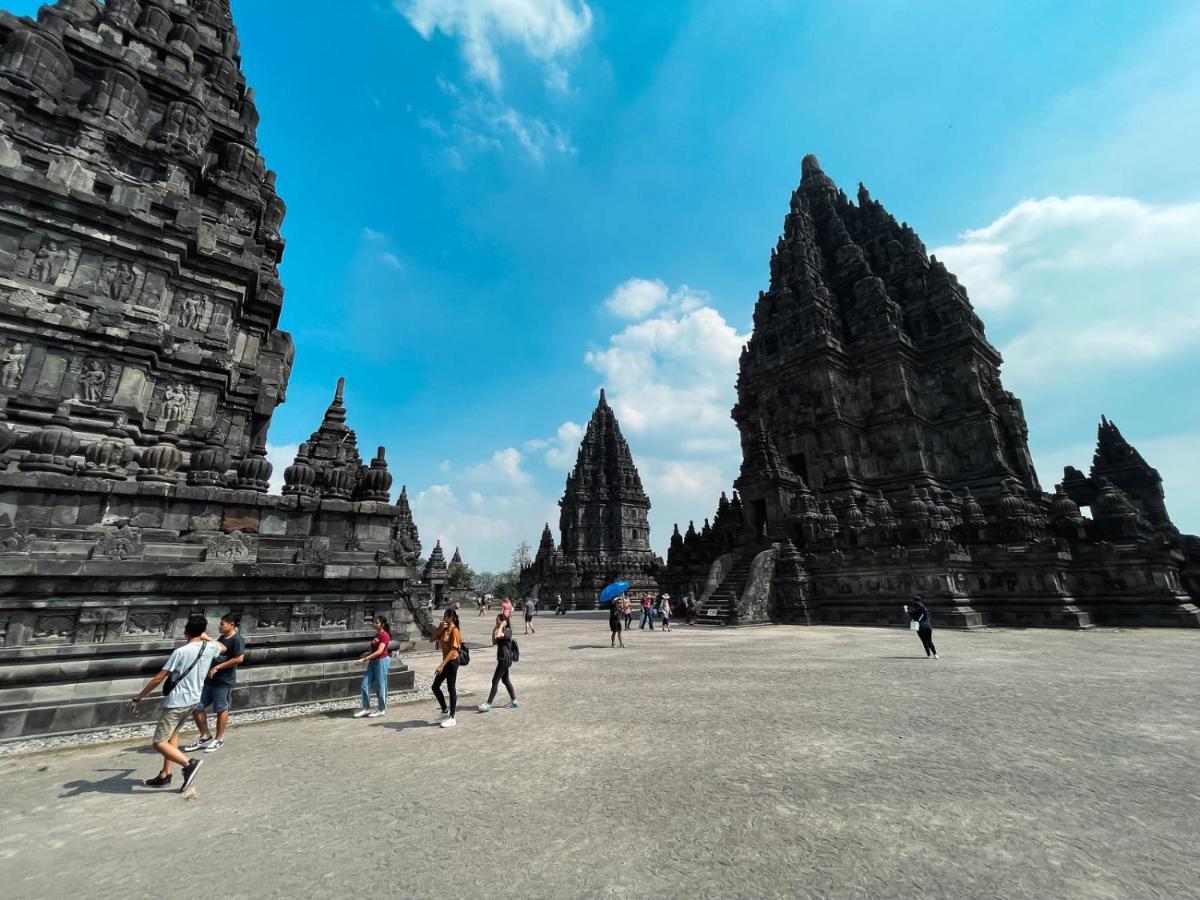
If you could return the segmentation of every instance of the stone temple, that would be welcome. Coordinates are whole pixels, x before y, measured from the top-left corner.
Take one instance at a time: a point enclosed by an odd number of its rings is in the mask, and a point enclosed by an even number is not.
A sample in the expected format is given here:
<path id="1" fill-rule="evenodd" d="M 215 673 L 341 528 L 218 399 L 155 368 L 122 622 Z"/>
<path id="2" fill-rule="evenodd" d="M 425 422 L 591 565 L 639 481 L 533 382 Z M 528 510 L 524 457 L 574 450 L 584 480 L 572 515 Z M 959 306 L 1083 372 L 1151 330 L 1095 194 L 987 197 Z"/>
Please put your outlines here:
<path id="1" fill-rule="evenodd" d="M 650 548 L 648 513 L 651 505 L 615 415 L 602 390 L 578 452 L 574 468 L 568 476 L 560 507 L 560 544 L 556 549 L 549 523 L 545 526 L 534 561 L 520 573 L 521 593 L 541 599 L 544 604 L 552 604 L 556 595 L 561 595 L 568 608 L 595 608 L 600 590 L 614 581 L 628 581 L 633 593 L 656 592 L 662 561 Z"/>
<path id="2" fill-rule="evenodd" d="M 722 494 L 713 522 L 673 535 L 663 582 L 675 595 L 690 590 L 701 602 L 701 620 L 724 622 L 881 623 L 901 621 L 900 603 L 914 593 L 923 595 L 942 624 L 972 627 L 994 622 L 1021 625 L 1200 625 L 1200 612 L 1190 599 L 1200 590 L 1200 539 L 1181 535 L 1167 515 L 1161 478 L 1108 420 L 1102 420 L 1090 475 L 1068 467 L 1052 494 L 1044 491 L 1033 466 L 1021 402 L 1000 383 L 1001 358 L 958 280 L 925 249 L 912 228 L 898 222 L 860 185 L 856 203 L 849 200 L 809 155 L 770 263 L 770 286 L 757 300 L 752 337 L 742 352 L 733 417 L 741 439 L 742 464 L 731 498 Z"/>
<path id="3" fill-rule="evenodd" d="M 0 739 L 102 727 L 129 721 L 122 706 L 177 642 L 188 614 L 239 612 L 250 649 L 235 703 L 243 708 L 349 695 L 360 676 L 348 662 L 365 646 L 373 614 L 388 613 L 400 648 L 415 636 L 408 600 L 421 545 L 404 493 L 391 505 L 392 482 L 383 447 L 365 464 L 347 420 L 341 383 L 319 426 L 284 473 L 283 496 L 268 496 L 267 434 L 273 411 L 284 400 L 293 354 L 292 339 L 278 327 L 284 293 L 278 274 L 284 206 L 255 143 L 258 113 L 244 78 L 228 0 L 60 0 L 42 7 L 36 20 L 0 16 Z M 412 684 L 412 674 L 399 665 L 391 677 L 401 687 Z"/>

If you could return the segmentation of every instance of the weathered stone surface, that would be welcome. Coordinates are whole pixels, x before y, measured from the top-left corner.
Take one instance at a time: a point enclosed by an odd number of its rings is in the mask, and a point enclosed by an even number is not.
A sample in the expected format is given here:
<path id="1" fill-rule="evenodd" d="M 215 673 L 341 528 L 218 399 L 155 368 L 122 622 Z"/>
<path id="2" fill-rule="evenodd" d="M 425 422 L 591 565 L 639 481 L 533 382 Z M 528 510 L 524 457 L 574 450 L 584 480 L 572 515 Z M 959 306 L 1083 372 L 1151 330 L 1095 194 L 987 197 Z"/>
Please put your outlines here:
<path id="1" fill-rule="evenodd" d="M 521 573 L 521 591 L 551 604 L 559 594 L 568 608 L 593 608 L 600 592 L 609 582 L 628 581 L 633 592 L 657 592 L 656 574 L 663 564 L 650 548 L 648 513 L 651 505 L 615 415 L 602 389 L 599 402 L 590 420 L 560 502 L 560 544 L 556 549 L 548 523 L 545 527 L 533 563 Z"/>
<path id="2" fill-rule="evenodd" d="M 1200 559 L 1200 539 L 1182 537 L 1167 516 L 1161 477 L 1104 417 L 1090 476 L 1068 466 L 1053 496 L 1042 491 L 1029 450 L 1021 403 L 1000 383 L 1000 354 L 992 347 L 962 285 L 926 249 L 912 229 L 898 222 L 860 185 L 857 205 L 844 196 L 810 155 L 770 263 L 770 288 L 757 299 L 753 335 L 742 353 L 733 418 L 740 432 L 743 462 L 731 501 L 723 493 L 713 522 L 673 535 L 663 582 L 675 593 L 705 593 L 704 621 L 899 622 L 901 601 L 920 592 L 945 624 L 973 627 L 989 621 L 1086 627 L 1094 623 L 1200 625 L 1200 612 L 1192 602 Z M 764 604 L 750 562 L 768 548 L 790 546 L 786 564 L 777 568 L 773 593 Z M 732 554 L 734 562 L 720 567 L 721 585 L 705 590 L 716 561 Z"/>
<path id="3" fill-rule="evenodd" d="M 283 293 L 278 274 L 284 206 L 255 144 L 258 115 L 240 67 L 236 32 L 225 0 L 185 3 L 65 1 L 43 7 L 35 21 L 0 15 L 0 737 L 110 726 L 138 681 L 155 671 L 177 641 L 188 615 L 238 613 L 250 648 L 238 702 L 262 706 L 346 694 L 355 678 L 344 662 L 366 643 L 375 613 L 392 615 L 397 646 L 406 650 L 417 633 L 406 605 L 421 542 L 404 491 L 394 507 L 384 448 L 364 467 L 346 413 L 342 380 L 320 425 L 285 475 L 287 497 L 267 496 L 272 467 L 264 449 L 272 413 L 284 400 L 293 356 L 291 337 L 278 329 Z M 327 663 L 337 670 L 326 680 L 312 678 L 308 663 Z"/>

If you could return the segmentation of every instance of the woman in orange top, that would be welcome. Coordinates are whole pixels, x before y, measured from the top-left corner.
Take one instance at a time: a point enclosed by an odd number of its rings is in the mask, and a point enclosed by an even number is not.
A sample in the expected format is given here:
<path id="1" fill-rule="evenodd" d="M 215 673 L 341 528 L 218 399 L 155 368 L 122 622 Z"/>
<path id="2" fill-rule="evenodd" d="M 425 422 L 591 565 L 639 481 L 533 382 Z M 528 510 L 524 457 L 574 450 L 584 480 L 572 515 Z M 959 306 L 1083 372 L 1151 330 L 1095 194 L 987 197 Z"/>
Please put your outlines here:
<path id="1" fill-rule="evenodd" d="M 455 726 L 455 716 L 457 701 L 456 680 L 459 667 L 459 656 L 458 651 L 462 644 L 458 615 L 452 606 L 446 610 L 441 624 L 432 638 L 442 654 L 442 659 L 435 671 L 435 679 L 432 686 L 432 691 L 441 708 L 441 727 L 446 728 Z M 449 702 L 448 706 L 441 689 L 444 682 L 449 692 Z"/>

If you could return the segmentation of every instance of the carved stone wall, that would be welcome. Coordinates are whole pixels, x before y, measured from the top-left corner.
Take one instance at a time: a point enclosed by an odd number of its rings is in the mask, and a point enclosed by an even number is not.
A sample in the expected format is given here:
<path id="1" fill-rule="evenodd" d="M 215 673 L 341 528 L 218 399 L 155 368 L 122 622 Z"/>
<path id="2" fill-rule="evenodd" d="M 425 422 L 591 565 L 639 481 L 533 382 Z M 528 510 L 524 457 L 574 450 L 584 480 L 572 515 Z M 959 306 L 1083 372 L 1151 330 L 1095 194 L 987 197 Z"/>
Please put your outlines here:
<path id="1" fill-rule="evenodd" d="M 888 623 L 900 621 L 900 604 L 915 592 L 924 595 L 943 623 L 969 627 L 991 622 L 1056 625 L 1125 624 L 1200 625 L 1200 615 L 1189 593 L 1197 582 L 1195 540 L 1180 535 L 1167 514 L 1161 477 L 1104 417 L 1089 477 L 1069 466 L 1053 495 L 1042 491 L 1030 456 L 1021 402 L 1000 384 L 1000 360 L 959 281 L 931 256 L 913 230 L 897 221 L 860 185 L 857 204 L 849 200 L 809 156 L 770 264 L 770 288 L 757 299 L 752 337 L 742 353 L 733 418 L 742 438 L 742 466 L 731 501 L 722 495 L 713 522 L 673 535 L 663 582 L 673 594 L 702 591 L 713 561 L 732 553 L 735 561 L 711 596 L 716 620 Z M 781 548 L 774 599 L 765 607 L 750 583 L 750 561 L 769 547 Z"/>

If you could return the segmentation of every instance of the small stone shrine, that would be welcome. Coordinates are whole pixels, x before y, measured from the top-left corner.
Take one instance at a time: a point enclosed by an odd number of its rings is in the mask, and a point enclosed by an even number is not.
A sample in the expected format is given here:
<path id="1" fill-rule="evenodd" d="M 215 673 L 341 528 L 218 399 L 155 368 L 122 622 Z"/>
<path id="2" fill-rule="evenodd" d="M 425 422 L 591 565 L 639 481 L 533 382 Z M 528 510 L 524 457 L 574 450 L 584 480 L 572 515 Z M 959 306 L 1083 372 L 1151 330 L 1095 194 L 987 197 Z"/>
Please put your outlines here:
<path id="1" fill-rule="evenodd" d="M 549 524 L 545 525 L 534 561 L 519 574 L 522 595 L 540 599 L 544 605 L 553 603 L 555 596 L 560 594 L 567 608 L 590 609 L 596 606 L 599 593 L 610 582 L 627 581 L 633 594 L 658 591 L 657 575 L 663 564 L 650 548 L 648 513 L 651 505 L 615 415 L 601 389 L 599 403 L 590 420 L 573 469 L 568 476 L 560 507 L 560 544 L 556 549 Z"/>
<path id="2" fill-rule="evenodd" d="M 373 614 L 389 615 L 399 648 L 415 636 L 406 600 L 421 544 L 404 494 L 391 506 L 392 481 L 383 448 L 365 465 L 347 423 L 341 382 L 319 428 L 284 473 L 283 496 L 268 496 L 267 430 L 275 407 L 284 400 L 293 354 L 291 337 L 277 328 L 284 294 L 278 275 L 284 207 L 256 145 L 257 110 L 243 75 L 228 0 L 63 0 L 43 6 L 35 20 L 0 15 L 0 739 L 84 730 L 131 722 L 123 705 L 179 642 L 188 615 L 239 613 L 249 649 L 234 703 L 242 709 L 349 696 L 361 675 L 349 662 L 367 646 Z M 412 673 L 397 665 L 392 685 L 411 687 Z"/>
<path id="3" fill-rule="evenodd" d="M 1102 419 L 1090 476 L 1069 466 L 1052 494 L 1042 490 L 1030 454 L 1021 402 L 1000 384 L 1001 356 L 988 340 L 963 286 L 926 249 L 912 228 L 896 220 L 860 185 L 857 204 L 847 198 L 809 155 L 770 263 L 770 285 L 755 307 L 753 333 L 741 356 L 733 418 L 741 435 L 742 467 L 731 498 L 722 494 L 713 521 L 673 534 L 663 582 L 675 596 L 687 591 L 700 600 L 700 620 L 713 622 L 894 623 L 902 621 L 901 604 L 916 592 L 924 597 L 941 625 L 1200 625 L 1200 612 L 1190 599 L 1200 590 L 1200 538 L 1180 535 L 1167 514 L 1161 478 L 1107 419 Z"/>

